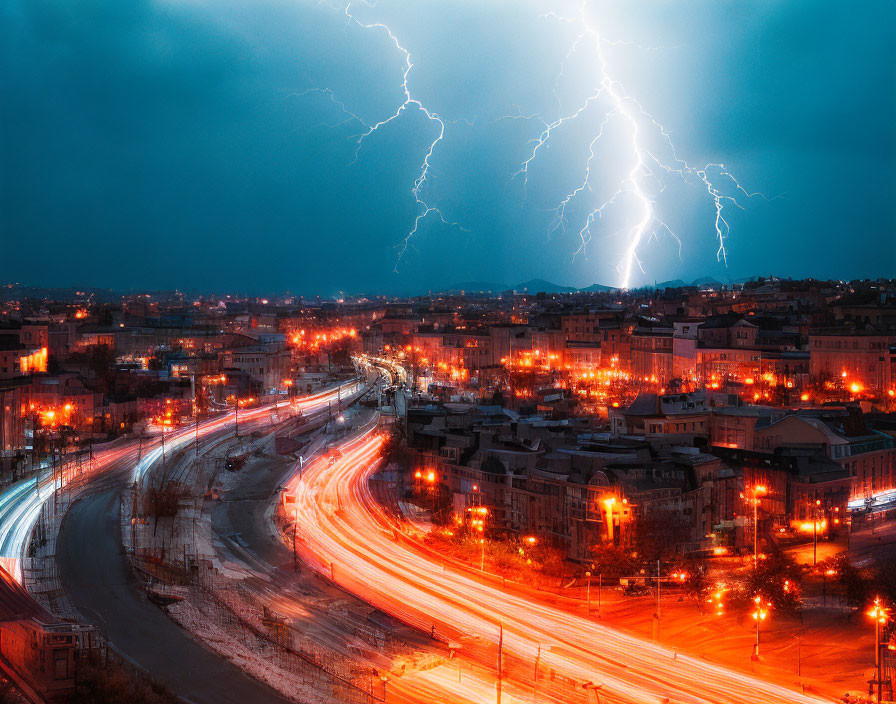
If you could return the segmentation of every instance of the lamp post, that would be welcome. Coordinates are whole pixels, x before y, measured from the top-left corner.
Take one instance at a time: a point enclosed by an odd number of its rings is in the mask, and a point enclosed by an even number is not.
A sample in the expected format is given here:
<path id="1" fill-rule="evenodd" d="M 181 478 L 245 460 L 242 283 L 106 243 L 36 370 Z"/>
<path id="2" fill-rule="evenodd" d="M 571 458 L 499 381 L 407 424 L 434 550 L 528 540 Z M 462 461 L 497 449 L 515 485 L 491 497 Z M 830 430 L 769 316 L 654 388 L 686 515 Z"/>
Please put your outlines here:
<path id="1" fill-rule="evenodd" d="M 754 563 L 754 570 L 758 570 L 758 507 L 760 503 L 760 497 L 767 494 L 767 488 L 763 485 L 756 485 L 749 490 L 750 497 L 743 493 L 740 494 L 741 498 L 750 501 L 753 506 L 753 531 L 754 553 L 753 559 Z"/>
<path id="2" fill-rule="evenodd" d="M 821 504 L 821 499 L 816 499 L 813 507 L 814 511 L 813 518 L 813 565 L 817 565 L 818 527 L 818 511 Z"/>
<path id="3" fill-rule="evenodd" d="M 591 608 L 591 578 L 592 574 L 591 571 L 586 571 L 585 573 L 587 580 L 586 595 L 587 609 L 587 613 L 590 614 Z"/>
<path id="4" fill-rule="evenodd" d="M 765 620 L 768 616 L 771 605 L 769 601 L 763 605 L 762 600 L 760 595 L 756 595 L 754 598 L 755 607 L 752 616 L 756 624 L 754 651 L 752 657 L 753 660 L 759 660 L 760 633 L 760 623 Z"/>
<path id="5" fill-rule="evenodd" d="M 882 700 L 882 674 L 880 630 L 882 624 L 886 624 L 889 619 L 889 609 L 882 606 L 880 598 L 876 597 L 872 607 L 866 614 L 874 620 L 875 628 L 875 638 L 874 642 L 875 650 L 875 660 L 877 687 L 877 695 L 876 700 L 879 704 Z"/>
<path id="6" fill-rule="evenodd" d="M 295 513 L 293 535 L 293 547 L 294 571 L 297 571 L 297 536 L 298 514 L 298 501 L 296 497 L 295 502 Z"/>

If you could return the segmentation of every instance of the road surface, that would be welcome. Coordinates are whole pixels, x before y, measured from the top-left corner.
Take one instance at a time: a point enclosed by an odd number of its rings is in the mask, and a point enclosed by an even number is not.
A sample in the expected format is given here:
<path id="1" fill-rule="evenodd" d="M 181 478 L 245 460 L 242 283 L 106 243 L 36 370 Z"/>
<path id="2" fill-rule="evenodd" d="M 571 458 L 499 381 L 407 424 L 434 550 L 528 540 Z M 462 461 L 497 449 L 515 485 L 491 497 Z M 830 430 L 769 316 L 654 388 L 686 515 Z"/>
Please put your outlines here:
<path id="1" fill-rule="evenodd" d="M 155 605 L 148 601 L 135 582 L 121 546 L 119 519 L 119 489 L 109 489 L 76 502 L 65 517 L 57 544 L 57 560 L 61 579 L 77 611 L 91 623 L 100 627 L 119 652 L 184 698 L 197 704 L 214 704 L 283 703 L 287 701 L 267 686 L 243 673 L 240 669 L 202 646 L 172 621 Z"/>
<path id="2" fill-rule="evenodd" d="M 484 643 L 497 653 L 496 644 L 501 640 L 503 686 L 513 686 L 522 691 L 533 688 L 533 674 L 538 666 L 538 701 L 585 702 L 592 691 L 604 702 L 699 704 L 814 704 L 825 700 L 695 658 L 524 596 L 510 594 L 463 571 L 441 564 L 391 532 L 390 522 L 372 495 L 367 481 L 378 465 L 381 438 L 372 434 L 347 445 L 342 458 L 331 465 L 324 461 L 315 461 L 289 489 L 296 496 L 300 526 L 304 529 L 302 555 L 326 574 L 331 568 L 337 582 L 383 610 L 427 630 L 431 627 L 462 646 L 462 653 L 476 652 Z M 482 701 L 496 701 L 494 692 Z"/>
<path id="3" fill-rule="evenodd" d="M 126 466 L 113 477 L 110 486 L 75 502 L 64 518 L 57 541 L 56 556 L 61 581 L 77 611 L 89 622 L 101 628 L 117 651 L 167 685 L 179 696 L 196 704 L 249 704 L 273 702 L 279 704 L 287 701 L 273 690 L 198 643 L 147 599 L 133 577 L 122 547 L 119 518 L 120 491 L 125 483 L 142 480 L 162 455 L 161 446 L 144 453 L 142 459 L 133 466 Z M 292 405 L 302 412 L 317 412 L 347 392 L 347 385 L 342 385 L 339 391 L 332 389 L 292 401 Z M 200 441 L 214 440 L 233 427 L 234 414 L 229 413 L 199 424 Z M 195 428 L 187 428 L 168 435 L 165 452 L 169 454 L 188 447 L 195 441 Z M 240 424 L 265 421 L 274 405 L 240 411 Z M 352 381 L 348 388 L 355 393 L 360 383 Z M 19 527 L 12 532 L 23 533 L 25 528 Z M 282 402 L 276 408 L 288 405 Z"/>

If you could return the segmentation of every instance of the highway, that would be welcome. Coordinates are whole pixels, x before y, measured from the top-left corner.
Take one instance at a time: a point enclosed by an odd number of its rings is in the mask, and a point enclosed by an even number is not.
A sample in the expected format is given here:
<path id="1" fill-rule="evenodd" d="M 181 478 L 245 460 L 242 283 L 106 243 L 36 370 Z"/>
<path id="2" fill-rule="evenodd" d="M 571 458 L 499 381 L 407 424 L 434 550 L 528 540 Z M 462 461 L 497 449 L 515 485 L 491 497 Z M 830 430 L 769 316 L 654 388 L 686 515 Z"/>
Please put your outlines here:
<path id="1" fill-rule="evenodd" d="M 92 624 L 100 627 L 117 651 L 186 700 L 198 704 L 244 704 L 248 702 L 287 702 L 274 691 L 246 674 L 223 658 L 206 649 L 175 623 L 140 591 L 121 546 L 119 515 L 120 488 L 112 488 L 88 496 L 75 503 L 65 517 L 57 546 L 57 560 L 61 579 L 72 602 L 80 614 Z"/>
<path id="2" fill-rule="evenodd" d="M 21 562 L 29 543 L 34 526 L 39 517 L 43 504 L 53 498 L 54 491 L 75 482 L 89 481 L 104 474 L 112 468 L 136 462 L 139 450 L 138 438 L 129 438 L 95 448 L 92 468 L 80 475 L 56 473 L 56 477 L 50 469 L 39 471 L 36 476 L 17 482 L 6 489 L 0 496 L 0 557 L 4 566 L 18 581 L 22 582 Z"/>
<path id="3" fill-rule="evenodd" d="M 382 437 L 372 432 L 345 445 L 342 457 L 333 464 L 317 460 L 286 488 L 295 495 L 303 541 L 300 546 L 303 558 L 353 593 L 389 613 L 428 632 L 431 628 L 460 647 L 460 653 L 485 663 L 497 661 L 497 642 L 502 639 L 502 687 L 528 692 L 542 702 L 587 702 L 592 693 L 603 702 L 694 704 L 816 704 L 824 700 L 680 653 L 531 598 L 510 593 L 479 580 L 476 575 L 438 562 L 392 532 L 390 520 L 374 498 L 367 482 L 378 466 Z M 495 702 L 498 696 L 493 681 L 472 701 Z M 470 687 L 455 687 L 457 698 L 445 691 L 444 701 L 470 701 Z M 540 669 L 538 681 L 534 682 L 536 658 Z"/>
<path id="4" fill-rule="evenodd" d="M 135 582 L 121 543 L 119 509 L 121 488 L 125 483 L 144 479 L 162 456 L 162 446 L 150 448 L 137 462 L 137 446 L 133 445 L 116 461 L 101 465 L 111 471 L 92 473 L 91 480 L 108 477 L 97 491 L 86 492 L 70 509 L 63 520 L 56 547 L 56 556 L 61 580 L 76 610 L 89 622 L 101 628 L 117 652 L 164 683 L 185 700 L 197 704 L 244 704 L 248 702 L 270 702 L 281 704 L 287 701 L 269 687 L 246 674 L 236 666 L 205 648 L 147 599 Z M 336 389 L 330 388 L 310 396 L 239 411 L 240 432 L 265 423 L 272 411 L 283 411 L 290 405 L 304 414 L 318 413 L 337 401 L 360 391 L 363 385 L 356 379 Z M 25 491 L 4 494 L 0 524 L 5 534 L 29 535 L 34 521 L 21 506 L 35 502 L 32 479 Z M 232 412 L 199 423 L 199 438 L 204 445 L 233 430 L 234 416 Z M 189 427 L 165 435 L 165 453 L 170 456 L 189 447 L 196 439 L 196 427 Z M 20 556 L 26 542 L 10 539 L 10 549 Z M 41 490 L 39 501 L 52 498 L 52 490 Z M 41 508 L 38 502 L 35 519 Z"/>

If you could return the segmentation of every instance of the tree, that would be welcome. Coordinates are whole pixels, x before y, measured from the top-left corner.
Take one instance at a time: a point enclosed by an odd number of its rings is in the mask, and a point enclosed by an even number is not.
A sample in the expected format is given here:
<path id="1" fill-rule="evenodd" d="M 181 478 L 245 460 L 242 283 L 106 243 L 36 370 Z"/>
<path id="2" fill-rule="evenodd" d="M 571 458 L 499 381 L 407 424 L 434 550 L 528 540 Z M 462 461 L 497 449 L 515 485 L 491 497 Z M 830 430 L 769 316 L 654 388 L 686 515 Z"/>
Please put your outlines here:
<path id="1" fill-rule="evenodd" d="M 800 589 L 802 578 L 802 570 L 793 557 L 781 551 L 776 551 L 759 560 L 757 568 L 750 570 L 737 599 L 741 605 L 751 606 L 753 598 L 757 595 L 761 595 L 764 601 L 770 602 L 776 611 L 784 613 L 796 613 L 801 606 Z"/>
<path id="2" fill-rule="evenodd" d="M 502 407 L 506 406 L 506 400 L 504 396 L 503 392 L 500 388 L 496 388 L 490 400 L 491 405 L 494 405 Z"/>
<path id="3" fill-rule="evenodd" d="M 632 556 L 632 551 L 609 543 L 596 546 L 592 549 L 591 560 L 591 570 L 593 575 L 603 575 L 604 578 L 615 581 L 622 577 L 629 576 L 637 572 L 639 568 L 638 562 Z"/>
<path id="4" fill-rule="evenodd" d="M 409 465 L 409 454 L 406 442 L 406 434 L 403 423 L 396 422 L 391 425 L 388 437 L 384 443 L 382 452 L 385 465 L 396 464 L 402 469 L 407 469 Z"/>
<path id="5" fill-rule="evenodd" d="M 826 559 L 818 564 L 818 568 L 825 576 L 832 590 L 836 590 L 847 605 L 854 608 L 862 606 L 870 600 L 872 588 L 872 580 L 852 563 L 848 555 L 840 554 Z M 827 576 L 828 571 L 835 574 Z"/>
<path id="6" fill-rule="evenodd" d="M 677 553 L 680 546 L 690 540 L 690 527 L 679 513 L 667 510 L 654 510 L 637 516 L 634 522 L 633 537 L 633 544 L 640 558 L 648 563 L 655 564 L 657 560 L 667 561 Z"/>
<path id="7" fill-rule="evenodd" d="M 874 589 L 875 595 L 883 598 L 890 603 L 896 603 L 896 558 L 890 556 L 879 561 L 874 567 L 872 571 L 872 582 L 870 586 Z M 867 598 L 871 596 L 870 592 L 866 597 Z"/>
<path id="8" fill-rule="evenodd" d="M 705 559 L 695 558 L 682 558 L 676 562 L 675 572 L 684 575 L 683 585 L 687 595 L 695 599 L 698 609 L 702 614 L 706 597 L 712 586 L 708 574 L 708 566 Z"/>

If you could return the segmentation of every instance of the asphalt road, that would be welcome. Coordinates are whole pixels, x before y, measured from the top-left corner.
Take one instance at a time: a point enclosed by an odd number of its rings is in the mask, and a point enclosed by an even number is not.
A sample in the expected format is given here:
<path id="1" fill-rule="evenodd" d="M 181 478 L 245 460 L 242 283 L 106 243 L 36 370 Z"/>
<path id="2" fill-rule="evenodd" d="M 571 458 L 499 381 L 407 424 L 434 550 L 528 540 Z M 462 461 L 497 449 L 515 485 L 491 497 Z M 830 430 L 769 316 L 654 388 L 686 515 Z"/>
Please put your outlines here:
<path id="1" fill-rule="evenodd" d="M 74 605 L 85 619 L 101 628 L 114 645 L 140 667 L 184 699 L 197 704 L 244 704 L 267 703 L 283 704 L 287 701 L 266 685 L 249 677 L 238 668 L 202 646 L 172 621 L 156 606 L 146 599 L 132 575 L 122 550 L 118 517 L 119 489 L 112 488 L 84 498 L 73 505 L 64 519 L 57 544 L 57 560 L 61 579 Z"/>

